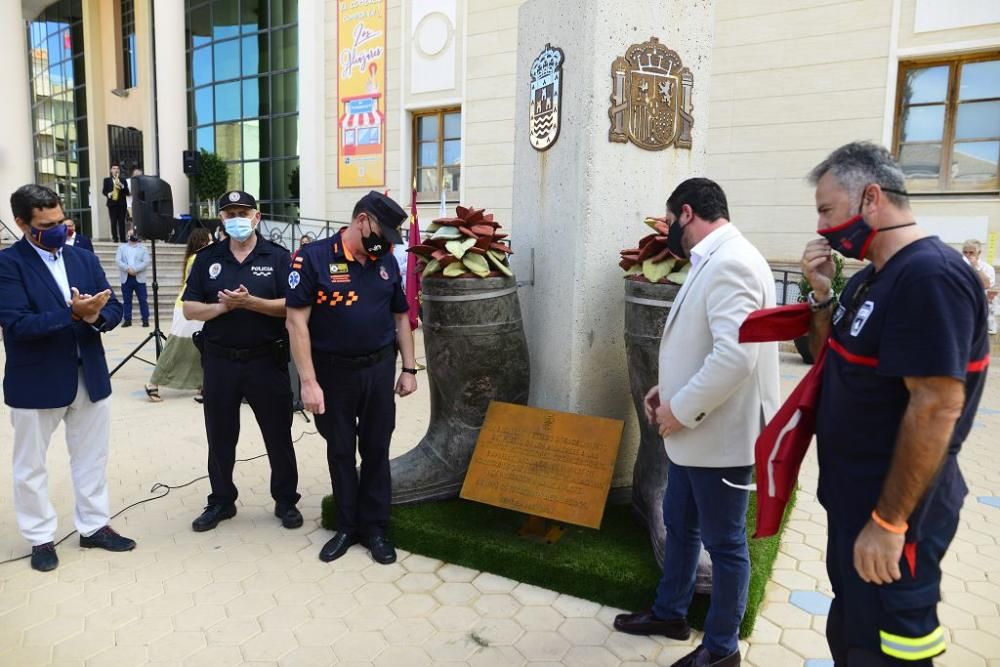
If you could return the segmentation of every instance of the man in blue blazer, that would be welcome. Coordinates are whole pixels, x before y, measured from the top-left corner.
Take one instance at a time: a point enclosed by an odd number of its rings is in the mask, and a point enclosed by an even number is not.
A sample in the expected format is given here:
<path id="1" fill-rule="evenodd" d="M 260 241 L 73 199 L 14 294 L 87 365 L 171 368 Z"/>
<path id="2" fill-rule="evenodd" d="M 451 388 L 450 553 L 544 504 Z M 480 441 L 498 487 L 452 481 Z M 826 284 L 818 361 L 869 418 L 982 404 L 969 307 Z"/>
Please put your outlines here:
<path id="1" fill-rule="evenodd" d="M 35 570 L 48 571 L 59 565 L 54 546 L 58 517 L 48 498 L 45 458 L 51 435 L 64 420 L 75 493 L 75 526 L 80 535 L 80 546 L 119 551 L 133 550 L 135 542 L 110 529 L 106 470 L 110 425 L 110 378 L 100 334 L 117 326 L 122 317 L 122 307 L 114 297 L 95 254 L 65 244 L 66 235 L 65 216 L 59 197 L 49 188 L 25 184 L 11 196 L 11 207 L 16 222 L 24 237 L 0 254 L 0 319 L 6 352 L 6 365 L 3 386 L 5 402 L 10 407 L 14 433 L 13 452 L 14 504 L 21 533 L 32 545 L 31 565 Z"/>
<path id="2" fill-rule="evenodd" d="M 88 250 L 94 252 L 92 241 L 81 233 L 76 230 L 74 219 L 67 217 L 64 222 L 67 230 L 67 234 L 66 245 Z"/>

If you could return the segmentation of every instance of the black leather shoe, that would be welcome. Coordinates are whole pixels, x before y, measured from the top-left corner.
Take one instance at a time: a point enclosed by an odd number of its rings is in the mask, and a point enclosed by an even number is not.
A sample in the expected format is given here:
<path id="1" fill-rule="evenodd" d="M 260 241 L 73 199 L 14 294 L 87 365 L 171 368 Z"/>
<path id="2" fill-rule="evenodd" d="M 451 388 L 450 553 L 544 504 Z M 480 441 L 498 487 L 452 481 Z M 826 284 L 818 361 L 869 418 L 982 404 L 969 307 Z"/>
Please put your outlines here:
<path id="1" fill-rule="evenodd" d="M 672 667 L 739 667 L 741 664 L 741 656 L 738 650 L 730 655 L 720 659 L 714 659 L 712 655 L 703 645 L 699 645 L 696 649 L 673 664 Z"/>
<path id="2" fill-rule="evenodd" d="M 105 526 L 88 537 L 81 535 L 79 543 L 82 548 L 98 548 L 114 552 L 122 552 L 129 551 L 135 548 L 136 544 L 134 540 L 121 536 L 109 526 Z"/>
<path id="3" fill-rule="evenodd" d="M 351 546 L 358 543 L 358 538 L 354 535 L 341 532 L 337 532 L 323 547 L 320 552 L 319 557 L 323 562 L 331 562 L 343 556 Z"/>
<path id="4" fill-rule="evenodd" d="M 58 559 L 53 542 L 49 542 L 44 544 L 32 547 L 30 563 L 32 568 L 38 571 L 45 572 L 53 570 L 58 566 Z"/>
<path id="5" fill-rule="evenodd" d="M 396 561 L 397 557 L 396 552 L 392 543 L 385 535 L 379 534 L 367 537 L 365 546 L 370 550 L 371 556 L 375 561 L 381 564 L 390 564 Z"/>
<path id="6" fill-rule="evenodd" d="M 650 609 L 641 612 L 618 615 L 614 621 L 614 628 L 620 632 L 637 635 L 661 635 L 669 638 L 683 641 L 689 639 L 691 630 L 685 618 L 665 620 L 658 618 Z"/>
<path id="7" fill-rule="evenodd" d="M 132 325 L 131 321 L 125 321 L 121 323 L 121 328 L 125 328 L 133 326 Z"/>
<path id="8" fill-rule="evenodd" d="M 281 519 L 282 527 L 289 529 L 295 529 L 303 526 L 303 517 L 299 510 L 294 505 L 286 506 L 276 505 L 274 512 L 275 516 Z"/>
<path id="9" fill-rule="evenodd" d="M 192 522 L 192 529 L 196 532 L 203 532 L 216 528 L 220 521 L 233 518 L 237 512 L 235 505 L 210 505 L 206 506 L 204 512 Z"/>
<path id="10" fill-rule="evenodd" d="M 149 326 L 150 326 L 148 321 L 144 320 L 142 323 L 142 327 L 145 328 L 149 328 Z"/>

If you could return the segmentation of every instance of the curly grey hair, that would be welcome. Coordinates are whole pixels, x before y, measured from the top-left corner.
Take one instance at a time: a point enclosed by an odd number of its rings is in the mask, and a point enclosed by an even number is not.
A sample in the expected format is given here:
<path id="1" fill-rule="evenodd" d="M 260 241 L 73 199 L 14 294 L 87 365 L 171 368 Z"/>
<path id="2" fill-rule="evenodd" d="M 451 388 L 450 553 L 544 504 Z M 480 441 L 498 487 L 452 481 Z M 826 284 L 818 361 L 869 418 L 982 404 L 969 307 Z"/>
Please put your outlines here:
<path id="1" fill-rule="evenodd" d="M 808 180 L 814 186 L 828 172 L 832 174 L 836 182 L 849 193 L 852 209 L 860 206 L 863 189 L 869 184 L 877 184 L 885 191 L 886 196 L 891 203 L 901 208 L 910 208 L 907 196 L 891 192 L 894 190 L 904 194 L 906 186 L 904 173 L 887 149 L 871 142 L 852 142 L 835 150 L 809 173 Z"/>

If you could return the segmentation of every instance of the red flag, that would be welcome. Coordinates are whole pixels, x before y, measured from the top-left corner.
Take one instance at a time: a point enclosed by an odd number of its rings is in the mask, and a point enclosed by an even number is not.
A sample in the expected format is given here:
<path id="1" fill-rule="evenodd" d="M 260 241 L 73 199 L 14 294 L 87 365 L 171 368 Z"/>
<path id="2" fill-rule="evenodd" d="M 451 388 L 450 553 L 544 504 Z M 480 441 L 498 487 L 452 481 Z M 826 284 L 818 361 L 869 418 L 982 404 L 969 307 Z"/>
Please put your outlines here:
<path id="1" fill-rule="evenodd" d="M 405 292 L 411 329 L 416 331 L 418 324 L 420 281 L 420 275 L 417 269 L 417 256 L 410 252 L 406 264 L 406 277 Z M 412 190 L 410 225 L 408 239 L 408 247 L 412 248 L 420 244 L 420 236 L 416 201 L 417 195 L 415 186 Z"/>
<path id="2" fill-rule="evenodd" d="M 812 367 L 761 432 L 755 444 L 757 507 L 757 523 L 755 537 L 767 537 L 775 534 L 780 528 L 785 509 L 796 484 L 800 467 L 814 434 L 821 382 L 827 347 L 825 342 Z M 740 328 L 739 342 L 760 342 L 793 339 L 808 332 L 812 313 L 807 303 L 758 310 L 750 314 Z"/>

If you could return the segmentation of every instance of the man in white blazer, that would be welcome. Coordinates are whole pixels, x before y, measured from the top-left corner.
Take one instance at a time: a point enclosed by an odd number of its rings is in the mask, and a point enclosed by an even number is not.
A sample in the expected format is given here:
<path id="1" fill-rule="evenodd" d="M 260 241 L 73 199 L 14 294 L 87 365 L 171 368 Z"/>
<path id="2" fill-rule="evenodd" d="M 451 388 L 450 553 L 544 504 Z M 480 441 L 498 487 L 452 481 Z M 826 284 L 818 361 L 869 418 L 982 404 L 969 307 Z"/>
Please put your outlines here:
<path id="1" fill-rule="evenodd" d="M 651 610 L 616 617 L 615 629 L 634 634 L 659 634 L 684 641 L 691 633 L 685 619 L 694 591 L 697 564 L 702 542 L 712 558 L 712 596 L 702 645 L 674 665 L 731 667 L 740 664 L 738 633 L 747 598 L 750 571 L 745 519 L 754 459 L 753 445 L 764 424 L 775 414 L 780 402 L 777 343 L 739 344 L 739 326 L 752 311 L 776 305 L 773 272 L 756 248 L 730 223 L 726 196 L 717 183 L 703 177 L 682 182 L 667 200 L 668 246 L 677 256 L 690 257 L 692 268 L 672 307 L 663 332 L 659 356 L 659 384 L 646 395 L 646 417 L 659 428 L 670 463 L 663 512 L 666 534 L 664 572 Z"/>

